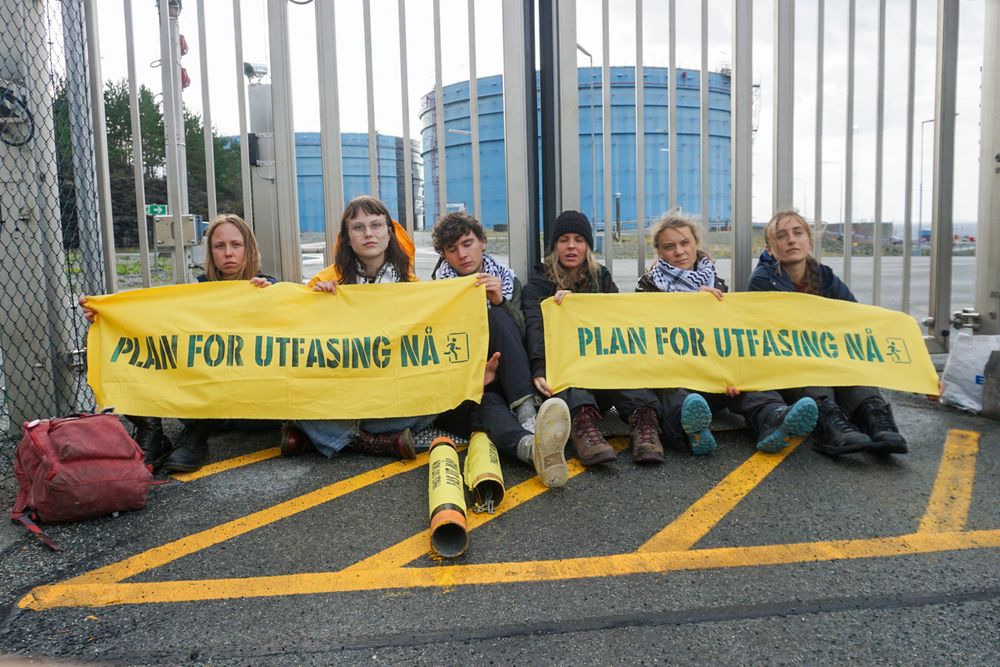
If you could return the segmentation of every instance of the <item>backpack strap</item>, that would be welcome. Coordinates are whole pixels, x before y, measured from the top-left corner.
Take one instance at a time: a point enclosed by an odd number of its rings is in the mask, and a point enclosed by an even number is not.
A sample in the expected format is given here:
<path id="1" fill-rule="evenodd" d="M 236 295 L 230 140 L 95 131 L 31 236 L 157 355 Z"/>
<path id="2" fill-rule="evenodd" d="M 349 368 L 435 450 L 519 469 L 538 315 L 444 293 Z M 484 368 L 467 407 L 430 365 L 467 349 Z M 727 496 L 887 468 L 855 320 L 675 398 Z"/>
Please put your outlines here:
<path id="1" fill-rule="evenodd" d="M 29 515 L 23 512 L 16 512 L 11 515 L 12 521 L 20 524 L 35 535 L 38 539 L 51 549 L 55 551 L 61 551 L 64 549 L 42 530 L 32 519 Z"/>

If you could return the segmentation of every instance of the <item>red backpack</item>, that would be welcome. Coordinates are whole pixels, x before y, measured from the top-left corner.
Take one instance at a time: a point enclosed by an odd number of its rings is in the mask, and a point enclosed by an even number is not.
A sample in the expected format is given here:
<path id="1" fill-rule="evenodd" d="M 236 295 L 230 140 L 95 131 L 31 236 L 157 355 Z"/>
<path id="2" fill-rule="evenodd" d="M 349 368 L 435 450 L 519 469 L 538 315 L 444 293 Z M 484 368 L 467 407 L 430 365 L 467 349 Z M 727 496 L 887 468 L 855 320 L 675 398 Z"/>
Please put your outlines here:
<path id="1" fill-rule="evenodd" d="M 14 468 L 19 490 L 11 516 L 13 521 L 20 523 L 37 535 L 45 544 L 56 550 L 62 549 L 33 522 L 38 521 L 53 523 L 74 521 L 99 517 L 119 511 L 139 509 L 145 506 L 148 489 L 153 481 L 151 469 L 143 463 L 143 452 L 125 430 L 117 416 L 105 413 L 27 422 L 23 424 L 23 436 L 16 450 Z"/>

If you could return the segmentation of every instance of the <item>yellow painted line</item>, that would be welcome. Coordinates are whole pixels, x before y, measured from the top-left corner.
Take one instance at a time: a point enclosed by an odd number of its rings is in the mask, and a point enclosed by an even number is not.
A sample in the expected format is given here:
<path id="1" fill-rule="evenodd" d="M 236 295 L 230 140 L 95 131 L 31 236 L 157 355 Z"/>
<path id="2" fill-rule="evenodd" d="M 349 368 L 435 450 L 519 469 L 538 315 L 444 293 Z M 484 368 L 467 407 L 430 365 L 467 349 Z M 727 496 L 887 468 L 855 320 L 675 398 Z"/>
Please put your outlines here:
<path id="1" fill-rule="evenodd" d="M 943 533 L 923 533 L 881 538 L 627 554 L 555 560 L 348 571 L 243 578 L 187 581 L 130 583 L 62 583 L 35 588 L 17 603 L 22 608 L 41 610 L 62 607 L 92 607 L 129 604 L 181 602 L 377 590 L 424 588 L 448 588 L 461 585 L 482 585 L 569 580 L 638 574 L 776 565 L 922 554 L 949 551 L 1000 547 L 1000 530 Z"/>
<path id="2" fill-rule="evenodd" d="M 979 447 L 980 434 L 974 431 L 958 430 L 949 430 L 941 460 L 927 509 L 918 528 L 918 533 L 959 531 L 965 528 L 968 513 L 971 503 L 976 463 Z"/>
<path id="3" fill-rule="evenodd" d="M 174 473 L 169 477 L 182 482 L 189 482 L 216 474 L 280 456 L 280 447 L 275 447 L 262 450 L 241 456 L 224 460 L 204 466 L 196 471 L 185 473 Z"/>
<path id="4" fill-rule="evenodd" d="M 94 570 L 66 581 L 71 582 L 116 582 L 145 572 L 201 550 L 247 533 L 379 482 L 426 465 L 429 456 L 424 452 L 412 460 L 394 462 L 316 490 L 268 508 L 205 530 L 146 551 L 121 561 Z"/>
<path id="5" fill-rule="evenodd" d="M 645 553 L 690 549 L 773 471 L 801 442 L 803 438 L 798 438 L 778 454 L 757 452 L 729 474 L 711 490 L 694 503 L 681 515 L 640 547 L 636 552 Z"/>

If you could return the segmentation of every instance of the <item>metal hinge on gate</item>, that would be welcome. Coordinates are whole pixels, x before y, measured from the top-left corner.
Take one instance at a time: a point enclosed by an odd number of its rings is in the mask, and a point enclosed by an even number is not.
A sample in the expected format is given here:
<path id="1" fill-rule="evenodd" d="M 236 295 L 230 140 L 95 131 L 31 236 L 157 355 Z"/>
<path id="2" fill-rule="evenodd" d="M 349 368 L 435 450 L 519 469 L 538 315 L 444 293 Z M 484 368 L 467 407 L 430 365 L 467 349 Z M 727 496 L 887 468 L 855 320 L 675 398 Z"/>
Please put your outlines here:
<path id="1" fill-rule="evenodd" d="M 951 323 L 953 327 L 957 329 L 968 328 L 974 331 L 980 329 L 981 314 L 971 307 L 965 307 L 960 311 L 954 311 Z"/>
<path id="2" fill-rule="evenodd" d="M 87 348 L 84 347 L 80 349 L 73 349 L 68 354 L 68 364 L 70 369 L 79 372 L 85 372 L 87 369 Z"/>

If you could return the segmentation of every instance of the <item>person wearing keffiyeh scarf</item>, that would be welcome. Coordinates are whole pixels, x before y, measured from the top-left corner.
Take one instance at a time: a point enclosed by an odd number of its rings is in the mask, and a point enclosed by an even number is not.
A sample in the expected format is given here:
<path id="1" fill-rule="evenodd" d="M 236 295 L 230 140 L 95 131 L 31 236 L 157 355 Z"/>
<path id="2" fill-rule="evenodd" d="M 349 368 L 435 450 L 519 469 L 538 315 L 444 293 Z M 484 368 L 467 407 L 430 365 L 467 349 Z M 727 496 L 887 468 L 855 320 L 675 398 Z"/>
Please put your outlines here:
<path id="1" fill-rule="evenodd" d="M 771 452 L 781 451 L 794 438 L 809 435 L 816 423 L 818 413 L 816 403 L 810 398 L 803 398 L 789 407 L 777 391 L 742 392 L 728 387 L 725 394 L 698 394 L 683 388 L 658 389 L 662 414 L 661 427 L 665 438 L 686 442 L 694 455 L 710 454 L 717 446 L 710 429 L 713 409 L 726 408 L 743 417 L 757 433 L 757 450 Z M 701 229 L 692 219 L 669 212 L 652 230 L 653 243 L 657 253 L 657 260 L 649 270 L 640 277 L 636 288 L 638 292 L 708 292 L 721 302 L 728 287 L 716 274 L 715 265 L 710 256 L 701 248 Z"/>
<path id="2" fill-rule="evenodd" d="M 466 403 L 442 417 L 437 425 L 461 433 L 476 429 L 486 432 L 501 454 L 533 465 L 546 486 L 562 486 L 568 478 L 568 469 L 561 454 L 569 435 L 569 410 L 561 399 L 546 401 L 536 411 L 535 390 L 523 341 L 524 321 L 520 303 L 522 286 L 513 271 L 485 252 L 488 239 L 480 222 L 464 212 L 454 212 L 440 217 L 433 229 L 434 248 L 442 256 L 432 274 L 433 280 L 478 275 L 476 285 L 485 287 L 489 326 L 488 354 L 501 353 L 496 380 L 486 387 L 482 401 L 478 404 Z"/>

